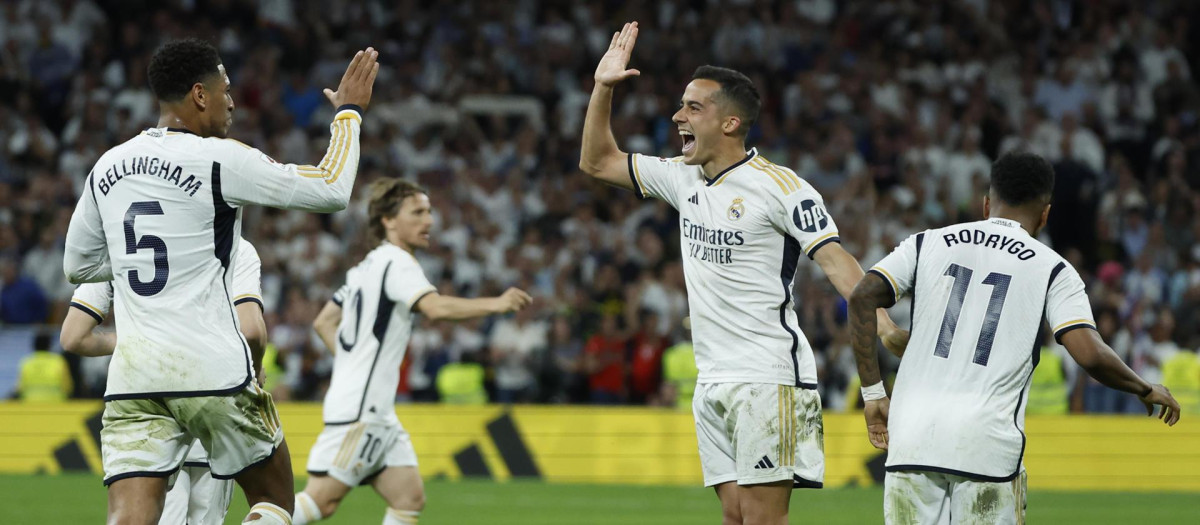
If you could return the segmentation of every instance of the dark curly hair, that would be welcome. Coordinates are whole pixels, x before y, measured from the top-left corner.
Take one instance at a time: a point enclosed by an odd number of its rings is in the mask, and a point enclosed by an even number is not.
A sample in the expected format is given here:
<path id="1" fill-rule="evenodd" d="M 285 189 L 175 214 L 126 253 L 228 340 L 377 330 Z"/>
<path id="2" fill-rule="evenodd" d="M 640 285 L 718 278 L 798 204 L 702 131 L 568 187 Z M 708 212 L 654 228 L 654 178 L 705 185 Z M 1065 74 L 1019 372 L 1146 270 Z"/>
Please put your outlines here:
<path id="1" fill-rule="evenodd" d="M 1053 191 L 1055 175 L 1051 164 L 1039 155 L 1024 151 L 1014 151 L 1004 155 L 992 165 L 990 187 L 994 197 L 1011 206 L 1020 206 L 1033 203 L 1040 205 L 1049 204 Z"/>
<path id="2" fill-rule="evenodd" d="M 757 120 L 761 109 L 761 97 L 753 82 L 744 74 L 732 69 L 708 65 L 704 65 L 695 70 L 692 79 L 705 79 L 715 81 L 722 87 L 714 96 L 718 104 L 730 103 L 732 110 L 742 121 L 738 131 L 743 138 Z"/>
<path id="3" fill-rule="evenodd" d="M 221 62 L 218 51 L 213 45 L 206 41 L 194 38 L 171 41 L 158 48 L 151 59 L 148 68 L 148 77 L 151 89 L 160 101 L 171 102 L 180 100 L 191 90 L 195 83 L 203 82 L 205 78 L 216 73 Z"/>

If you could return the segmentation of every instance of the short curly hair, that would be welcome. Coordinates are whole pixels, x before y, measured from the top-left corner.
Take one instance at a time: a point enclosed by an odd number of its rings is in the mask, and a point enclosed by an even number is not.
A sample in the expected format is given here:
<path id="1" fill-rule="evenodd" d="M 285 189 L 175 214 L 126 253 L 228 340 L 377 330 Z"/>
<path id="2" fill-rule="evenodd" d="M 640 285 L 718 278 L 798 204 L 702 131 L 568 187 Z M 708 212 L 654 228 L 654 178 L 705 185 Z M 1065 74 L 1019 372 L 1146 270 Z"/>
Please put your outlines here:
<path id="1" fill-rule="evenodd" d="M 1049 204 L 1052 196 L 1055 178 L 1054 170 L 1050 163 L 1037 154 L 1025 151 L 1014 151 L 1004 155 L 992 165 L 990 188 L 995 198 L 1010 206 L 1020 206 L 1032 203 L 1042 205 Z"/>
<path id="2" fill-rule="evenodd" d="M 148 66 L 148 77 L 151 89 L 160 101 L 173 102 L 182 99 L 196 83 L 202 82 L 210 75 L 217 73 L 221 60 L 217 49 L 209 42 L 194 38 L 170 41 L 158 48 L 152 57 Z"/>

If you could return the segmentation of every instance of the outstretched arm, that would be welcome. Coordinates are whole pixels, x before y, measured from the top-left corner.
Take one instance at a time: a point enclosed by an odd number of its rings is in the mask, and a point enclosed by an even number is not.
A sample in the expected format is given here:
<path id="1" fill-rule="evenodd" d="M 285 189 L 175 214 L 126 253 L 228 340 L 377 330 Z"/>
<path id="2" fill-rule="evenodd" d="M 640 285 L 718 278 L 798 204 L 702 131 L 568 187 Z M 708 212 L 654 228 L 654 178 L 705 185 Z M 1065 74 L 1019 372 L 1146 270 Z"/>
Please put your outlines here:
<path id="1" fill-rule="evenodd" d="M 1153 414 L 1155 404 L 1163 406 L 1158 417 L 1172 427 L 1180 419 L 1180 406 L 1165 386 L 1147 382 L 1130 369 L 1102 339 L 1096 331 L 1091 329 L 1075 329 L 1061 335 L 1061 342 L 1066 348 L 1073 359 L 1093 378 L 1108 387 L 1137 395 L 1146 406 L 1149 416 Z"/>
<path id="2" fill-rule="evenodd" d="M 619 82 L 629 77 L 640 75 L 637 69 L 626 69 L 638 34 L 637 22 L 625 24 L 622 30 L 614 35 L 609 48 L 598 65 L 595 74 L 595 83 L 585 117 L 579 168 L 589 175 L 606 183 L 628 189 L 635 189 L 627 171 L 628 154 L 620 151 L 611 130 L 611 112 L 613 88 Z"/>
<path id="3" fill-rule="evenodd" d="M 857 260 L 838 243 L 830 243 L 817 250 L 813 257 L 820 266 L 829 280 L 843 297 L 849 301 L 865 274 Z M 883 308 L 892 304 L 891 291 L 884 286 L 884 300 L 877 307 L 871 333 L 879 336 L 888 350 L 897 356 L 902 356 L 908 339 L 908 332 L 898 327 Z M 863 377 L 863 384 L 869 384 Z"/>
<path id="4" fill-rule="evenodd" d="M 414 310 L 418 311 L 433 321 L 445 320 L 458 321 L 495 314 L 499 314 L 517 311 L 531 303 L 532 299 L 526 292 L 516 288 L 509 288 L 501 296 L 470 299 L 443 295 L 434 292 L 424 296 L 415 303 Z"/>
<path id="5" fill-rule="evenodd" d="M 866 419 L 869 439 L 874 446 L 886 450 L 888 441 L 887 429 L 888 411 L 890 404 L 883 386 L 875 344 L 875 335 L 877 331 L 877 317 L 875 313 L 878 309 L 893 302 L 892 291 L 880 277 L 874 274 L 869 274 L 862 278 L 853 291 L 849 300 L 849 314 L 851 329 L 851 337 L 865 404 L 864 414 Z"/>

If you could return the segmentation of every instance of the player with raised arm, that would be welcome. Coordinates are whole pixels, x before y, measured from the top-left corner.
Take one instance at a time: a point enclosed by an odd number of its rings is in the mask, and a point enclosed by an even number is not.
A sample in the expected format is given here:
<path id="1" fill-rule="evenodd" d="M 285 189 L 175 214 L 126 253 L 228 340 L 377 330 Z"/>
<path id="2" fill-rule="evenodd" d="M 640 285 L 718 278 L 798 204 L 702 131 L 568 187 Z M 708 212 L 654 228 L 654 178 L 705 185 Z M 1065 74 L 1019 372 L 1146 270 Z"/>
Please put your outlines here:
<path id="1" fill-rule="evenodd" d="M 214 479 L 211 474 L 207 454 L 198 440 L 194 440 L 187 454 L 186 459 L 166 496 L 159 525 L 221 525 L 224 521 L 233 491 L 233 481 Z M 116 342 L 115 333 L 94 330 L 110 312 L 113 299 L 113 285 L 108 282 L 80 284 L 73 297 L 61 330 L 60 341 L 64 351 L 87 357 L 112 355 Z M 261 264 L 256 251 L 250 243 L 241 238 L 237 259 L 233 261 L 234 269 L 231 286 L 241 331 L 255 355 L 261 356 L 267 334 L 262 308 L 260 270 Z M 259 373 L 255 375 L 262 383 L 261 363 L 256 363 Z"/>
<path id="2" fill-rule="evenodd" d="M 70 221 L 64 255 L 64 270 L 71 283 L 113 281 L 116 324 L 120 327 L 107 381 L 101 443 L 110 523 L 155 524 L 162 510 L 167 477 L 182 465 L 192 440 L 198 438 L 208 452 L 214 479 L 237 479 L 251 506 L 246 523 L 289 523 L 293 499 L 290 460 L 271 397 L 254 382 L 254 356 L 240 330 L 230 289 L 230 262 L 237 259 L 242 207 L 253 204 L 316 212 L 334 212 L 347 206 L 357 172 L 361 110 L 368 105 L 378 68 L 376 51 L 369 48 L 354 55 L 337 91 L 324 91 L 336 108 L 329 149 L 318 165 L 280 164 L 256 149 L 226 138 L 233 118 L 229 79 L 216 49 L 206 42 L 193 39 L 169 42 L 154 52 L 147 73 L 161 110 L 158 125 L 105 152 L 96 163 Z"/>
<path id="3" fill-rule="evenodd" d="M 1179 420 L 1179 405 L 1164 386 L 1149 384 L 1131 370 L 1098 336 L 1083 281 L 1069 262 L 1034 237 L 1047 222 L 1055 176 L 1050 164 L 1035 154 L 1021 152 L 1004 155 L 992 165 L 990 191 L 983 202 L 985 220 L 929 230 L 911 236 L 869 271 L 850 297 L 850 315 L 854 348 L 861 384 L 870 443 L 888 451 L 883 514 L 888 524 L 982 523 L 1009 524 L 1024 523 L 1026 476 L 1022 461 L 1025 448 L 1024 413 L 1030 379 L 1039 359 L 1039 331 L 1045 318 L 1058 341 L 1087 373 L 1109 387 L 1138 395 L 1152 415 L 1154 405 L 1163 405 L 1159 417 L 1172 426 Z M 872 312 L 911 292 L 913 299 L 911 339 L 899 369 L 890 403 L 882 383 L 873 338 L 876 320 Z"/>
<path id="4" fill-rule="evenodd" d="M 424 491 L 410 437 L 397 418 L 394 401 L 400 378 L 400 367 L 408 345 L 415 314 L 419 313 L 432 320 L 461 320 L 521 310 L 532 301 L 528 293 L 512 287 L 497 297 L 469 299 L 440 295 L 427 279 L 414 256 L 416 250 L 428 248 L 432 220 L 430 200 L 422 188 L 401 179 L 387 178 L 371 184 L 368 208 L 369 235 L 380 244 L 346 275 L 346 283 L 323 308 L 314 322 L 314 329 L 336 358 L 323 409 L 325 427 L 313 446 L 307 466 L 310 477 L 304 491 L 295 495 L 294 525 L 303 525 L 332 516 L 352 487 L 369 482 L 388 505 L 383 525 L 415 525 L 424 504 Z"/>
<path id="5" fill-rule="evenodd" d="M 813 351 L 798 324 L 793 306 L 792 284 L 801 253 L 815 260 L 839 293 L 847 297 L 864 273 L 857 261 L 840 246 L 837 227 L 827 212 L 820 194 L 791 170 L 771 162 L 746 147 L 745 139 L 761 108 L 758 92 L 745 74 L 708 65 L 698 68 L 683 94 L 680 108 L 673 117 L 683 141 L 681 157 L 668 159 L 621 152 L 609 129 L 614 85 L 641 72 L 626 68 L 639 31 L 635 21 L 615 34 L 595 73 L 595 84 L 585 118 L 580 169 L 603 182 L 664 200 L 680 212 L 681 241 L 698 375 L 693 405 L 705 485 L 714 487 L 722 503 L 724 523 L 786 523 L 792 487 L 822 487 L 824 466 L 822 417 Z M 882 310 L 878 311 L 880 331 L 892 351 L 902 351 L 905 335 Z"/>

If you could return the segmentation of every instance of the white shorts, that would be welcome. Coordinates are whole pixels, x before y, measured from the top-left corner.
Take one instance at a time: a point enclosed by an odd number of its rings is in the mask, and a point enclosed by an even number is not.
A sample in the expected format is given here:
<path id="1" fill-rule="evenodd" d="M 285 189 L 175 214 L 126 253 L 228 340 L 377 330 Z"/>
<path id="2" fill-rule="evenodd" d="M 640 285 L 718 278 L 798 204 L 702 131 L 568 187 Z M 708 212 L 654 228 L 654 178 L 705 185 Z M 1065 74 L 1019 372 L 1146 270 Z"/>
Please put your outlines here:
<path id="1" fill-rule="evenodd" d="M 234 481 L 230 480 L 219 480 L 212 478 L 207 462 L 192 461 L 191 454 L 175 478 L 173 487 L 168 491 L 159 525 L 223 525 L 231 499 Z M 192 448 L 199 448 L 198 444 Z"/>
<path id="2" fill-rule="evenodd" d="M 1024 525 L 1025 519 L 1027 474 L 1023 468 L 1019 475 L 1010 482 L 983 482 L 956 475 L 921 471 L 907 471 L 887 472 L 885 478 L 884 511 L 885 523 L 889 525 L 949 525 L 957 523 L 982 523 L 1002 525 Z"/>
<path id="3" fill-rule="evenodd" d="M 212 477 L 220 480 L 234 478 L 246 469 L 270 459 L 283 440 L 283 434 L 271 396 L 254 383 L 239 393 L 226 396 L 114 400 L 106 402 L 101 433 L 102 452 L 106 486 L 118 480 L 130 477 L 169 477 L 181 468 L 194 440 L 198 440 L 208 452 Z"/>
<path id="4" fill-rule="evenodd" d="M 735 480 L 740 486 L 791 480 L 795 488 L 822 488 L 824 475 L 823 424 L 820 399 L 818 391 L 785 385 L 754 383 L 697 384 L 693 399 L 693 409 L 705 486 L 713 486 Z"/>
<path id="5" fill-rule="evenodd" d="M 327 475 L 351 487 L 368 482 L 386 467 L 417 467 L 417 458 L 409 435 L 397 421 L 387 422 L 361 422 L 325 427 L 311 450 L 306 470 L 313 475 Z"/>

